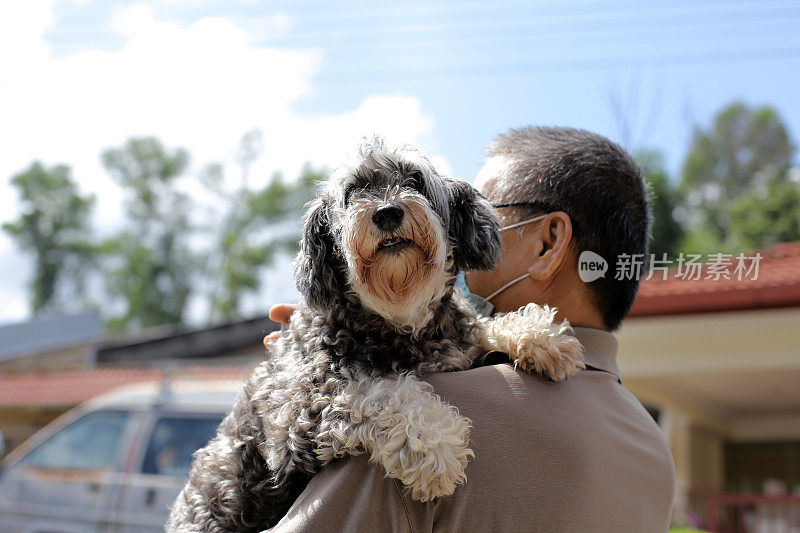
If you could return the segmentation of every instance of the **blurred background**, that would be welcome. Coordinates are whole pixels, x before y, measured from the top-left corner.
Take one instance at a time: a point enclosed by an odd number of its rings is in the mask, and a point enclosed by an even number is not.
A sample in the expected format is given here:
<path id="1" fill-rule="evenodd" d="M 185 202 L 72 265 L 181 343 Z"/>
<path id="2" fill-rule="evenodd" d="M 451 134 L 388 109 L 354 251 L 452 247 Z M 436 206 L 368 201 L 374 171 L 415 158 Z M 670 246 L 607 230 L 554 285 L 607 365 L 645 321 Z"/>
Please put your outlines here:
<path id="1" fill-rule="evenodd" d="M 690 280 L 673 269 L 645 281 L 630 318 L 619 333 L 624 382 L 651 411 L 669 439 L 678 469 L 674 525 L 758 531 L 765 527 L 800 528 L 800 161 L 796 152 L 800 125 L 800 5 L 792 1 L 597 1 L 399 2 L 383 8 L 367 2 L 164 0 L 143 1 L 33 0 L 0 4 L 0 364 L 0 426 L 8 452 L 68 409 L 125 384 L 187 380 L 203 383 L 240 380 L 263 355 L 260 338 L 277 326 L 264 318 L 272 303 L 297 300 L 290 265 L 296 248 L 299 217 L 316 184 L 369 132 L 424 147 L 440 171 L 471 182 L 483 162 L 483 148 L 499 131 L 530 124 L 580 127 L 605 135 L 632 152 L 644 168 L 653 193 L 654 227 L 650 250 L 659 258 L 699 253 L 707 268 L 712 254 L 761 254 L 756 276 Z M 35 478 L 52 512 L 54 484 L 53 471 L 114 472 L 118 494 L 124 494 L 134 473 L 141 484 L 160 475 L 180 480 L 187 460 L 174 459 L 160 474 L 146 448 L 174 430 L 202 443 L 212 409 L 199 409 L 199 433 L 157 411 L 107 423 L 139 436 L 137 447 L 107 438 L 106 461 L 89 468 L 75 457 L 99 426 L 84 423 L 72 439 L 40 436 L 11 458 L 18 472 L 0 474 L 0 497 Z M 139 495 L 154 513 L 167 505 L 145 491 Z M 122 528 L 123 518 L 108 515 L 95 522 Z M 165 405 L 163 386 L 144 404 Z M 45 442 L 56 442 L 55 452 L 36 452 Z M 87 414 L 61 422 L 67 430 Z"/>

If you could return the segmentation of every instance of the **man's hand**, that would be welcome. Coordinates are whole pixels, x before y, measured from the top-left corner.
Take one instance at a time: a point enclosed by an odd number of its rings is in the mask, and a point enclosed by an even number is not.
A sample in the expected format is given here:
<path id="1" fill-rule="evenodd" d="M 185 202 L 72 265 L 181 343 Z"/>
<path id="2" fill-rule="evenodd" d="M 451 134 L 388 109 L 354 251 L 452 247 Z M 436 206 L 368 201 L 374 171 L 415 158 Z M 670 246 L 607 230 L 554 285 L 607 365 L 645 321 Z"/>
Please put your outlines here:
<path id="1" fill-rule="evenodd" d="M 284 325 L 288 324 L 291 316 L 296 309 L 297 305 L 295 304 L 276 304 L 269 310 L 269 319 L 273 321 Z M 269 348 L 270 344 L 279 338 L 282 333 L 279 331 L 274 331 L 263 338 L 264 347 Z"/>

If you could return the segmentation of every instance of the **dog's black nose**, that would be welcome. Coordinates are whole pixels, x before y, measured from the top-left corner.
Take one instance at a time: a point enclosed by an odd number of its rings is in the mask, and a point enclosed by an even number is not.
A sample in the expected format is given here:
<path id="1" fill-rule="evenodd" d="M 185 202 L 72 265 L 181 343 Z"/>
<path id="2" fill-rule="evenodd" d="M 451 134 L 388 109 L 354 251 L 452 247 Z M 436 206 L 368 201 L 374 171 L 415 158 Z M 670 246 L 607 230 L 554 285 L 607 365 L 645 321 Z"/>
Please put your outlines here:
<path id="1" fill-rule="evenodd" d="M 372 219 L 378 228 L 384 231 L 389 232 L 393 231 L 401 225 L 404 215 L 402 208 L 394 205 L 389 205 L 375 210 Z"/>

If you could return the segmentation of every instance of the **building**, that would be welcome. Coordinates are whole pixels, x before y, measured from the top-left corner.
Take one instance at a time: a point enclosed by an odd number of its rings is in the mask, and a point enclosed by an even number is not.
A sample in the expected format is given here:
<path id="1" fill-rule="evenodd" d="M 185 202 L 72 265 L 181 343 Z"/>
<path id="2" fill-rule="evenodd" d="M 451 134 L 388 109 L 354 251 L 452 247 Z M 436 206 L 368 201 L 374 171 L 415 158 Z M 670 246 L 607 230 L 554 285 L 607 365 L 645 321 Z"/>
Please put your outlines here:
<path id="1" fill-rule="evenodd" d="M 632 312 L 619 333 L 619 362 L 624 383 L 642 402 L 658 411 L 660 424 L 666 433 L 676 462 L 676 509 L 680 519 L 693 518 L 704 524 L 710 497 L 721 494 L 800 493 L 800 241 L 761 250 L 757 277 L 736 278 L 734 256 L 727 277 L 715 275 L 707 261 L 700 280 L 681 279 L 673 268 L 665 276 L 657 271 L 652 278 L 643 282 Z"/>
<path id="2" fill-rule="evenodd" d="M 91 311 L 70 315 L 58 315 L 18 324 L 13 324 L 0 327 L 0 372 L 15 372 L 72 369 L 85 367 L 91 363 L 93 347 L 106 337 L 104 326 L 98 312 Z"/>

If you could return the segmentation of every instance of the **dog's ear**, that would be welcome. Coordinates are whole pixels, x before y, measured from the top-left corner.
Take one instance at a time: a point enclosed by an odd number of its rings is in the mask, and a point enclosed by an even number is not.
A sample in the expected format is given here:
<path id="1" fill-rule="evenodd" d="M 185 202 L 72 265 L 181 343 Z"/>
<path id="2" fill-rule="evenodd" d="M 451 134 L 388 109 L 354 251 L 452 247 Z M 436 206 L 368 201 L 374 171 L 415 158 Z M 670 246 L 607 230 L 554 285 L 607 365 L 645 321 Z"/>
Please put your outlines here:
<path id="1" fill-rule="evenodd" d="M 493 209 L 487 200 L 473 187 L 468 182 L 448 179 L 450 220 L 449 227 L 449 237 L 452 244 L 455 266 L 460 270 L 491 270 L 500 258 L 501 244 L 499 229 L 499 224 Z"/>
<path id="2" fill-rule="evenodd" d="M 303 219 L 303 235 L 300 241 L 300 248 L 294 264 L 294 272 L 297 288 L 307 303 L 313 307 L 320 309 L 329 309 L 335 305 L 343 293 L 344 287 L 343 274 L 339 267 L 341 262 L 337 252 L 331 230 L 330 207 L 330 198 L 320 197 L 313 201 Z"/>

